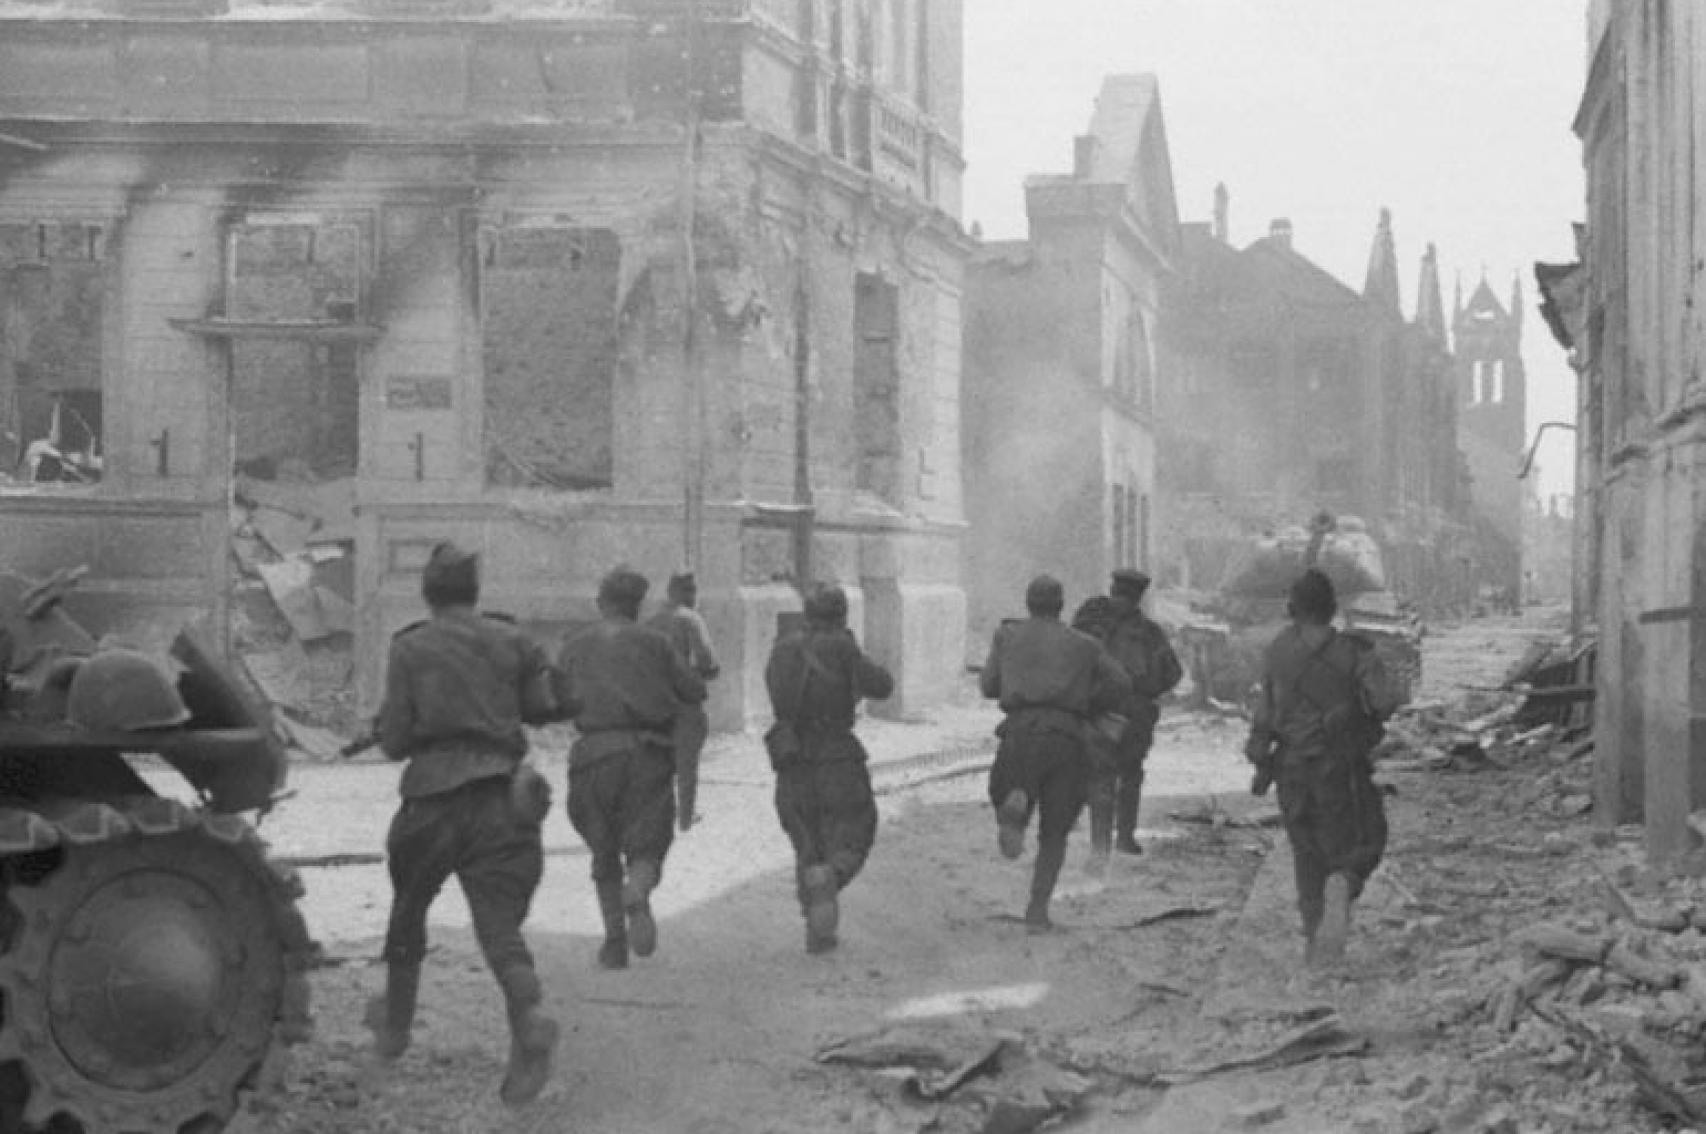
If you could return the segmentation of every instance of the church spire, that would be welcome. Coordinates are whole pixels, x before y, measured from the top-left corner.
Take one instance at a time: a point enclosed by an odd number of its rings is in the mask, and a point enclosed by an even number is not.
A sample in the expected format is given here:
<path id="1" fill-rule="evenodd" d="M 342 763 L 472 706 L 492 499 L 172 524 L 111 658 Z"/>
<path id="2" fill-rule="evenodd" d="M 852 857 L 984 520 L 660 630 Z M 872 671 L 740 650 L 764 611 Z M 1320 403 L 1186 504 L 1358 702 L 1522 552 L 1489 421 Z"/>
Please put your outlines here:
<path id="1" fill-rule="evenodd" d="M 1373 246 L 1371 250 L 1364 292 L 1365 298 L 1396 315 L 1402 316 L 1391 209 L 1382 208 Z"/>
<path id="2" fill-rule="evenodd" d="M 1421 273 L 1417 294 L 1416 324 L 1432 339 L 1444 347 L 1447 340 L 1447 334 L 1438 266 L 1437 250 L 1434 244 L 1430 243 L 1422 260 Z"/>
<path id="3" fill-rule="evenodd" d="M 1523 322 L 1524 310 L 1524 299 L 1521 273 L 1519 269 L 1514 275 L 1509 312 L 1512 326 L 1515 333 L 1520 337 Z"/>

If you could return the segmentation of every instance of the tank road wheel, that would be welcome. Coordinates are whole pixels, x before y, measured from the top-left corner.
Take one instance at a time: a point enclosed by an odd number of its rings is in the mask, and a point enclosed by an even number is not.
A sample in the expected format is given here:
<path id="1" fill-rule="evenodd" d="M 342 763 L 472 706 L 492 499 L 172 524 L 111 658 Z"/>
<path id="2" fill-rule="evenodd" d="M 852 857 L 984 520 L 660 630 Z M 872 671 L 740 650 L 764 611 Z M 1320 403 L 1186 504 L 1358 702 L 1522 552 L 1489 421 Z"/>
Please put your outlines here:
<path id="1" fill-rule="evenodd" d="M 272 872 L 251 829 L 230 817 L 207 816 L 160 799 L 123 810 L 85 802 L 57 820 L 30 819 L 58 834 L 57 847 L 17 859 L 7 894 L 13 916 L 0 970 L 5 1016 L 0 1028 L 0 1062 L 14 1061 L 28 1090 L 22 1117 L 30 1128 L 73 1129 L 90 1134 L 204 1134 L 221 1129 L 236 1110 L 239 1091 L 255 1082 L 278 1028 L 305 1023 L 306 1003 L 301 964 L 308 941 L 287 878 Z"/>

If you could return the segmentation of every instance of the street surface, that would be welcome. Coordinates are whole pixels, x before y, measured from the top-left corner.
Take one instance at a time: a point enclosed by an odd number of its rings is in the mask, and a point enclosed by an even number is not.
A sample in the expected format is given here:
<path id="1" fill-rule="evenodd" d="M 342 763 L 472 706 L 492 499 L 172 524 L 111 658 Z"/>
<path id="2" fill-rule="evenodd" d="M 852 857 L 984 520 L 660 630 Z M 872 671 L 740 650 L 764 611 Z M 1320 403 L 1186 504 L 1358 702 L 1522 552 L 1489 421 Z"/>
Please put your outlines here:
<path id="1" fill-rule="evenodd" d="M 317 1033 L 233 1127 L 250 1134 L 296 1131 L 561 1131 L 583 1134 L 795 1134 L 810 1131 L 1023 1131 L 1075 1108 L 1069 1130 L 1172 1133 L 1257 1128 L 1296 1134 L 1643 1129 L 1617 1091 L 1555 1099 L 1543 1078 L 1482 1021 L 1478 975 L 1522 915 L 1562 900 L 1553 875 L 1591 845 L 1589 820 L 1510 822 L 1536 772 L 1514 767 L 1474 778 L 1390 774 L 1393 848 L 1360 908 L 1348 966 L 1326 977 L 1301 974 L 1288 856 L 1278 831 L 1255 823 L 1275 805 L 1248 797 L 1240 719 L 1168 708 L 1151 762 L 1138 859 L 1119 858 L 1105 883 L 1084 875 L 1084 826 L 1074 838 L 1051 935 L 1029 936 L 1020 923 L 1030 863 L 999 858 L 980 773 L 992 753 L 994 711 L 970 699 L 921 725 L 865 721 L 884 822 L 871 863 L 844 897 L 842 947 L 827 958 L 805 954 L 788 849 L 770 807 L 771 777 L 757 737 L 718 739 L 707 756 L 699 826 L 679 839 L 657 896 L 661 949 L 620 974 L 598 971 L 592 959 L 601 933 L 583 851 L 561 811 L 564 771 L 560 735 L 545 736 L 538 758 L 560 794 L 547 829 L 547 872 L 528 927 L 551 1005 L 566 1025 L 554 1082 L 533 1107 L 507 1114 L 495 1099 L 507 1046 L 499 996 L 468 931 L 465 904 L 452 885 L 437 904 L 414 1048 L 390 1068 L 370 1061 L 359 1014 L 384 974 L 376 961 L 389 895 L 379 851 L 394 802 L 396 768 L 380 763 L 299 766 L 292 776 L 297 793 L 262 825 L 276 855 L 303 866 L 306 915 L 328 958 L 314 979 Z M 1514 658 L 1558 626 L 1533 616 L 1440 629 L 1429 637 L 1422 699 L 1480 704 Z M 914 1077 L 814 1059 L 829 1045 L 878 1033 L 888 1042 L 966 1050 L 1004 1039 L 1003 1055 L 939 1099 L 922 1098 Z M 1284 1064 L 1204 1071 L 1270 1047 L 1300 1026 L 1329 1031 L 1341 1024 L 1356 1041 Z M 1464 889 L 1495 876 L 1501 890 Z"/>

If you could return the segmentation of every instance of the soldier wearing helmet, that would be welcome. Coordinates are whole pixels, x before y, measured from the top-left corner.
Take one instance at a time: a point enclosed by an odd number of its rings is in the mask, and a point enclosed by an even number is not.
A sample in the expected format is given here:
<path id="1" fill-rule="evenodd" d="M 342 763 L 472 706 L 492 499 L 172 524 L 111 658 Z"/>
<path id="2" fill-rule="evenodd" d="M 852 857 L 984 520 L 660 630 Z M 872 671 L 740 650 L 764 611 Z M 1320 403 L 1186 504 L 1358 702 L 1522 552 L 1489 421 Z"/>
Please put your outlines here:
<path id="1" fill-rule="evenodd" d="M 478 558 L 448 542 L 436 545 L 422 574 L 422 592 L 432 617 L 397 634 L 392 641 L 378 731 L 386 755 L 407 762 L 400 783 L 402 802 L 386 841 L 394 895 L 384 953 L 388 968 L 385 994 L 370 1003 L 367 1019 L 381 1057 L 394 1060 L 407 1049 L 425 950 L 427 909 L 450 875 L 456 874 L 470 907 L 477 939 L 505 997 L 512 1038 L 509 1064 L 500 1093 L 505 1104 L 520 1105 L 536 1097 L 548 1079 L 559 1025 L 541 1011 L 541 986 L 521 929 L 542 874 L 543 779 L 522 763 L 528 747 L 523 724 L 544 724 L 555 717 L 546 655 L 507 619 L 478 614 Z"/>
<path id="2" fill-rule="evenodd" d="M 657 927 L 648 901 L 658 883 L 672 842 L 676 817 L 674 731 L 683 708 L 700 706 L 706 697 L 705 681 L 684 662 L 664 635 L 637 622 L 648 588 L 646 578 L 621 565 L 602 579 L 597 600 L 601 621 L 564 643 L 557 670 L 557 699 L 580 733 L 570 753 L 568 815 L 592 854 L 591 870 L 605 931 L 597 962 L 608 970 L 626 968 L 631 951 L 641 957 L 651 956 L 657 946 Z"/>
<path id="3" fill-rule="evenodd" d="M 997 731 L 1000 741 L 989 779 L 989 796 L 996 810 L 999 846 L 1004 857 L 1016 859 L 1023 853 L 1024 833 L 1034 812 L 1038 820 L 1038 845 L 1025 921 L 1032 932 L 1050 929 L 1049 903 L 1065 858 L 1067 839 L 1085 803 L 1090 773 L 1085 734 L 1092 719 L 1118 709 L 1129 694 L 1129 678 L 1096 639 L 1062 624 L 1063 589 L 1058 580 L 1043 574 L 1031 582 L 1026 591 L 1027 620 L 1004 623 L 995 636 L 979 682 L 984 696 L 998 701 L 1006 717 Z"/>
<path id="4" fill-rule="evenodd" d="M 861 698 L 886 699 L 895 685 L 889 672 L 866 655 L 847 626 L 848 600 L 840 586 L 820 585 L 804 601 L 804 628 L 778 638 L 765 669 L 766 684 L 777 723 L 765 739 L 776 774 L 775 805 L 779 820 L 795 851 L 797 894 L 806 925 L 806 951 L 821 954 L 836 948 L 839 919 L 838 895 L 861 870 L 874 844 L 878 821 L 865 750 L 854 731 L 856 709 Z"/>

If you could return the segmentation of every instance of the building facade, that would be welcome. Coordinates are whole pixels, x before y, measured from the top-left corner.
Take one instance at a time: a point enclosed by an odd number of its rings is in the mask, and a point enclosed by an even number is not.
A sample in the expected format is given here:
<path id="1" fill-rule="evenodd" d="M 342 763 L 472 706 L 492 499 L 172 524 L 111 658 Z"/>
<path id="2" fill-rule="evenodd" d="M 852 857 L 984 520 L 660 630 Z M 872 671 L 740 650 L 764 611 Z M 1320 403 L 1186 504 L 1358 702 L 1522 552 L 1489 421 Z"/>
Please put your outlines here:
<path id="1" fill-rule="evenodd" d="M 83 614 L 102 628 L 205 613 L 225 622 L 234 585 L 229 514 L 234 494 L 308 482 L 348 493 L 348 550 L 355 676 L 365 711 L 375 706 L 388 634 L 419 615 L 418 572 L 433 541 L 452 537 L 484 553 L 487 602 L 547 631 L 591 616 L 597 578 L 623 560 L 654 578 L 691 566 L 727 667 L 712 704 L 716 724 L 732 728 L 767 713 L 760 670 L 780 612 L 796 609 L 802 580 L 833 577 L 849 588 L 861 637 L 898 675 L 892 712 L 909 713 L 948 694 L 963 653 L 959 407 L 961 290 L 968 245 L 960 230 L 960 9 L 958 0 L 439 0 L 327 0 L 279 8 L 263 0 L 108 0 L 99 8 L 0 0 L 0 395 L 12 480 L 0 497 L 4 566 L 38 573 L 79 560 L 92 566 Z"/>
<path id="2" fill-rule="evenodd" d="M 984 245 L 976 254 L 967 279 L 965 472 L 971 533 L 966 550 L 973 646 L 983 643 L 1001 618 L 1023 614 L 1023 592 L 1028 579 L 1044 570 L 1061 578 L 1071 604 L 1106 590 L 1112 569 L 1151 566 L 1155 535 L 1157 339 L 1162 300 L 1177 254 L 1178 224 L 1169 151 L 1157 84 L 1152 75 L 1110 76 L 1101 87 L 1089 132 L 1077 139 L 1071 175 L 1032 177 L 1026 186 L 1029 239 Z"/>
<path id="3" fill-rule="evenodd" d="M 1701 301 L 1698 264 L 1706 260 L 1706 148 L 1706 15 L 1695 5 L 1603 0 L 1590 9 L 1590 67 L 1576 123 L 1587 173 L 1587 229 L 1583 249 L 1584 284 L 1567 286 L 1555 326 L 1573 346 L 1582 383 L 1580 516 L 1595 529 L 1592 540 L 1577 542 L 1599 555 L 1596 573 L 1599 655 L 1595 709 L 1596 817 L 1608 824 L 1644 821 L 1649 854 L 1667 860 L 1699 845 L 1687 820 L 1706 805 L 1706 477 L 1706 393 L 1698 378 L 1706 353 L 1706 312 Z"/>
<path id="4" fill-rule="evenodd" d="M 1461 603 L 1472 553 L 1463 537 L 1464 479 L 1457 451 L 1450 360 L 1438 298 L 1437 262 L 1431 251 L 1423 266 L 1420 309 L 1412 321 L 1400 311 L 1397 263 L 1390 217 L 1382 213 L 1362 293 L 1335 278 L 1297 251 L 1290 221 L 1275 220 L 1267 236 L 1241 249 L 1228 239 L 1229 197 L 1220 190 L 1213 223 L 1183 226 L 1182 270 L 1165 319 L 1169 380 L 1161 386 L 1162 571 L 1169 579 L 1197 589 L 1215 589 L 1225 566 L 1250 539 L 1281 527 L 1304 524 L 1319 510 L 1362 518 L 1386 552 L 1390 581 L 1401 596 L 1439 610 Z"/>

